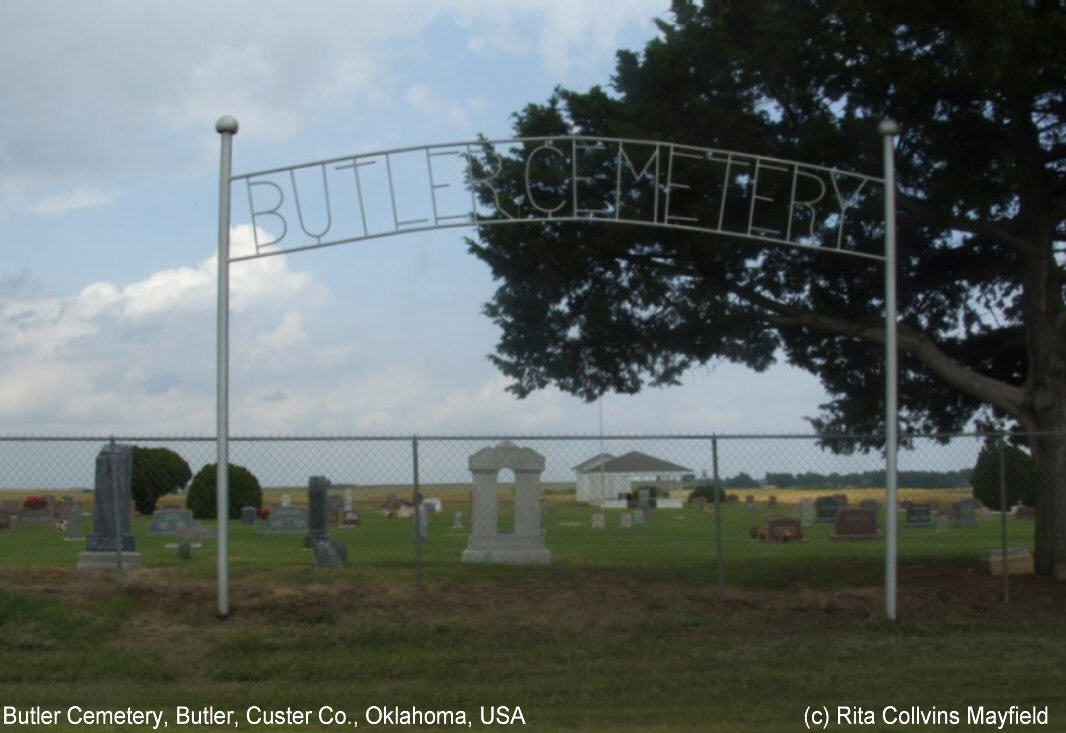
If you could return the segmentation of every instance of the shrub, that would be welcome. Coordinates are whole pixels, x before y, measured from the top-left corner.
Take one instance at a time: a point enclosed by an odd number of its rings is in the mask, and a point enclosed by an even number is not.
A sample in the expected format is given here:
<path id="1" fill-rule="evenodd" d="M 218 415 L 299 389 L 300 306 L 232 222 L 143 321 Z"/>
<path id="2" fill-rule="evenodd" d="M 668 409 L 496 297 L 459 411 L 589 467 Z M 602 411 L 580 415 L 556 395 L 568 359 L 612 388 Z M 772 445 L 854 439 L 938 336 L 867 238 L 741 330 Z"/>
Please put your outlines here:
<path id="1" fill-rule="evenodd" d="M 1004 446 L 1003 453 L 1005 468 L 1005 490 L 1008 507 L 1018 503 L 1030 506 L 1035 504 L 1036 485 L 1035 470 L 1031 456 L 1017 446 Z M 992 445 L 982 448 L 970 478 L 974 496 L 989 508 L 1000 509 L 1000 471 L 999 458 L 1000 454 L 998 446 Z"/>
<path id="2" fill-rule="evenodd" d="M 262 489 L 257 479 L 247 468 L 231 463 L 228 470 L 229 485 L 228 496 L 228 514 L 230 519 L 239 519 L 241 508 L 245 506 L 253 506 L 258 509 L 262 503 Z M 198 519 L 216 519 L 216 500 L 217 464 L 211 463 L 206 465 L 197 472 L 189 486 L 186 498 L 186 508 L 192 510 L 194 517 Z"/>
<path id="3" fill-rule="evenodd" d="M 142 514 L 151 514 L 155 509 L 157 501 L 160 497 L 168 493 L 180 491 L 188 482 L 192 475 L 189 465 L 179 454 L 167 448 L 148 448 L 134 445 L 132 460 L 132 496 L 138 512 Z"/>
<path id="4" fill-rule="evenodd" d="M 702 496 L 710 503 L 714 503 L 714 488 L 713 481 L 709 480 L 702 480 L 697 482 L 688 499 L 689 503 L 693 501 L 698 497 Z M 725 487 L 720 486 L 718 490 L 719 492 L 719 502 L 724 503 L 728 500 L 725 491 Z"/>

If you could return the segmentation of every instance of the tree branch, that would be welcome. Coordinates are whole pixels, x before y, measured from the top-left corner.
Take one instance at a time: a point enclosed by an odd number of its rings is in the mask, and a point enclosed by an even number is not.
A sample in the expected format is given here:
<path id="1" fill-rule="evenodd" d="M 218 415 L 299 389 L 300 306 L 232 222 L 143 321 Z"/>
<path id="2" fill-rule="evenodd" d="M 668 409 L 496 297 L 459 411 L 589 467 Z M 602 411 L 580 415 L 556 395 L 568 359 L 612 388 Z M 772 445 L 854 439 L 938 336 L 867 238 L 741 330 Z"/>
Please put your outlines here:
<path id="1" fill-rule="evenodd" d="M 974 220 L 946 215 L 913 196 L 899 195 L 897 200 L 902 208 L 912 215 L 929 222 L 954 230 L 963 231 L 996 240 L 1021 253 L 1031 255 L 1039 253 L 1037 248 L 1030 242 L 1009 232 L 1000 226 L 986 221 Z"/>
<path id="2" fill-rule="evenodd" d="M 898 324 L 897 329 L 897 344 L 899 349 L 913 355 L 928 367 L 930 371 L 952 386 L 979 399 L 992 403 L 1020 420 L 1027 416 L 1024 390 L 978 373 L 960 363 L 946 354 L 925 335 L 903 324 Z M 769 323 L 780 326 L 793 327 L 799 326 L 848 335 L 877 343 L 885 343 L 884 319 L 865 319 L 860 322 L 814 313 L 797 311 L 792 313 L 773 315 L 768 318 Z"/>

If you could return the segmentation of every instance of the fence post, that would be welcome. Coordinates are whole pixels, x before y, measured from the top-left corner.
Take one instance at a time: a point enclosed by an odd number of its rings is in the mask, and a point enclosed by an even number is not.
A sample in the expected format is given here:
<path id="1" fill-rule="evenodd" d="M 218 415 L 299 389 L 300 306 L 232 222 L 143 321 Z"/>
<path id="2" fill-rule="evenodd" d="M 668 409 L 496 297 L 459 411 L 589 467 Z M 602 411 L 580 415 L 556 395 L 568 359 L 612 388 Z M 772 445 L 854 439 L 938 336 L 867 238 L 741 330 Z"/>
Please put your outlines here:
<path id="1" fill-rule="evenodd" d="M 1005 465 L 1005 435 L 1001 434 L 998 443 L 1000 501 L 1001 507 L 1001 565 L 1003 602 L 1009 602 L 1008 544 L 1007 529 L 1007 511 Z"/>
<path id="2" fill-rule="evenodd" d="M 418 442 L 417 436 L 412 436 L 413 481 L 412 498 L 414 508 L 413 522 L 414 532 L 414 548 L 416 572 L 416 588 L 420 590 L 423 588 L 422 543 L 422 498 L 419 481 L 419 465 Z"/>
<path id="3" fill-rule="evenodd" d="M 718 458 L 718 441 L 715 434 L 712 438 L 712 462 L 714 503 L 716 546 L 717 586 L 719 596 L 724 595 L 725 587 L 725 580 L 721 513 L 721 488 L 719 479 Z"/>
<path id="4" fill-rule="evenodd" d="M 114 509 L 115 530 L 117 583 L 121 588 L 123 577 L 122 542 L 123 542 L 121 516 L 123 509 L 120 505 L 120 495 L 117 477 L 116 442 L 113 436 L 109 439 L 109 458 L 110 480 L 113 497 Z M 128 512 L 128 506 L 124 509 Z"/>

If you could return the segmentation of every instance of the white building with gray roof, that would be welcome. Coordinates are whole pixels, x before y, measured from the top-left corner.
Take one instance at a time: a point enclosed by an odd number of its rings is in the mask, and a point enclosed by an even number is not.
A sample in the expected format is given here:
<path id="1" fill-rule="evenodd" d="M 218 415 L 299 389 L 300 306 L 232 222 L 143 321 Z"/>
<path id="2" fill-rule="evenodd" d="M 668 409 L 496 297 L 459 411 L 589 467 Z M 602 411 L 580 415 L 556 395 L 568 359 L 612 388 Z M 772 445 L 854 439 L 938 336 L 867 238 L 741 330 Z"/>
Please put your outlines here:
<path id="1" fill-rule="evenodd" d="M 617 457 L 606 453 L 599 454 L 575 466 L 576 480 L 576 499 L 580 501 L 597 505 L 606 499 L 618 499 L 635 490 L 638 484 L 661 485 L 665 483 L 680 483 L 684 477 L 693 474 L 693 470 L 637 451 L 633 451 Z"/>

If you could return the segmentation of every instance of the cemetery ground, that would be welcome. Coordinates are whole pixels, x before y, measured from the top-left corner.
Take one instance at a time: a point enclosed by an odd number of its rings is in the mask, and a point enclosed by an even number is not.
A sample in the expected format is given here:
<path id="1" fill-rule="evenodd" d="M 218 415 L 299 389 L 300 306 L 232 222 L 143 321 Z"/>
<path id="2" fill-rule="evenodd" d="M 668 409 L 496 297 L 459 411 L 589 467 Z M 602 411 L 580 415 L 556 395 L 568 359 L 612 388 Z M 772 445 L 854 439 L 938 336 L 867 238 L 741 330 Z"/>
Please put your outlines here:
<path id="1" fill-rule="evenodd" d="M 1066 702 L 1066 585 L 1031 576 L 1011 577 L 1009 604 L 1000 599 L 1001 578 L 991 577 L 978 561 L 982 552 L 999 546 L 999 515 L 973 528 L 900 529 L 900 619 L 889 623 L 883 613 L 883 541 L 831 542 L 832 525 L 805 527 L 805 540 L 776 544 L 750 539 L 750 529 L 772 513 L 788 513 L 789 506 L 748 511 L 742 503 L 723 505 L 726 592 L 716 590 L 714 514 L 696 509 L 655 510 L 644 525 L 621 529 L 617 512 L 607 512 L 606 530 L 590 529 L 591 509 L 550 494 L 543 522 L 553 562 L 549 567 L 502 567 L 459 563 L 468 530 L 451 530 L 454 510 L 468 511 L 460 491 L 426 489 L 426 496 L 444 495 L 446 511 L 432 518 L 423 554 L 425 587 L 416 590 L 411 521 L 380 516 L 377 495 L 357 497 L 361 527 L 329 531 L 350 549 L 348 568 L 315 569 L 300 536 L 263 534 L 234 520 L 230 526 L 232 615 L 222 622 L 215 617 L 215 543 L 205 537 L 188 561 L 177 558 L 172 537 L 148 535 L 146 516 L 133 522 L 143 568 L 128 572 L 120 590 L 112 573 L 84 573 L 74 568 L 84 542 L 66 541 L 54 530 L 26 527 L 0 534 L 0 699 L 13 706 L 163 709 L 175 730 L 174 707 L 233 709 L 242 725 L 246 707 L 343 710 L 363 727 L 367 707 L 463 711 L 478 729 L 481 706 L 517 706 L 532 730 L 624 730 L 760 731 L 800 730 L 807 706 L 948 709 L 1049 706 L 1050 729 L 1063 729 Z M 1031 546 L 1032 522 L 1009 519 L 1010 545 Z M 271 730 L 329 730 L 316 722 Z"/>

